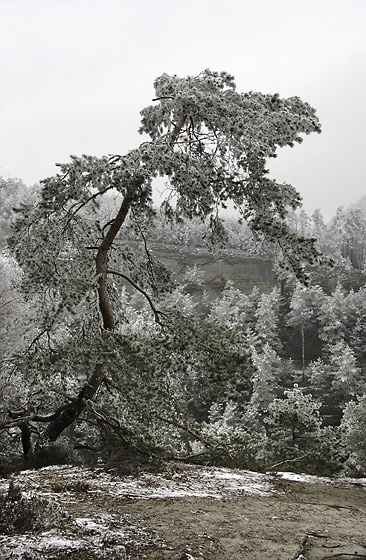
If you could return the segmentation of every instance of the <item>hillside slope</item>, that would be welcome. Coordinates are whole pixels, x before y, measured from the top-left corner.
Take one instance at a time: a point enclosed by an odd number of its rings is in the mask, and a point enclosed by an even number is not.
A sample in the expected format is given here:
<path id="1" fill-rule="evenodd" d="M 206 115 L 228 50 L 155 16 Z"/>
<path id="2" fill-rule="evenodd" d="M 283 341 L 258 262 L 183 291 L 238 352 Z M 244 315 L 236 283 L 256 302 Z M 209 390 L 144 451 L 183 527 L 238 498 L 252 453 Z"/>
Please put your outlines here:
<path id="1" fill-rule="evenodd" d="M 176 280 L 183 282 L 186 272 L 195 267 L 202 275 L 202 284 L 200 289 L 207 292 L 211 296 L 218 296 L 229 280 L 241 291 L 248 293 L 256 286 L 263 292 L 269 292 L 276 284 L 276 278 L 273 268 L 273 263 L 269 260 L 239 256 L 226 253 L 212 253 L 200 250 L 200 251 L 189 252 L 174 246 L 156 246 L 150 251 L 154 257 L 172 271 Z M 196 285 L 195 290 L 199 290 Z"/>

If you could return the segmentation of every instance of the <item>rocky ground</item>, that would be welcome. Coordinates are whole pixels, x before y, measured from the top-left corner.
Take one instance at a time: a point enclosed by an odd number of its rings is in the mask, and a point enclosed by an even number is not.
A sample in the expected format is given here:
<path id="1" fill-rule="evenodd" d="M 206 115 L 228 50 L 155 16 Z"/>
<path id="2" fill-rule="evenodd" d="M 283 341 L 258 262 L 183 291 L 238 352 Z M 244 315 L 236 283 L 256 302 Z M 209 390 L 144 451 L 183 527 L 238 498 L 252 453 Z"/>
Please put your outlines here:
<path id="1" fill-rule="evenodd" d="M 366 559 L 366 479 L 348 479 L 336 480 L 295 475 L 290 473 L 260 474 L 246 471 L 179 465 L 172 466 L 162 474 L 141 473 L 124 477 L 112 471 L 69 466 L 61 466 L 25 471 L 0 480 L 1 513 L 0 524 L 0 559 L 35 559 L 122 560 L 138 559 L 159 560 L 336 560 Z"/>

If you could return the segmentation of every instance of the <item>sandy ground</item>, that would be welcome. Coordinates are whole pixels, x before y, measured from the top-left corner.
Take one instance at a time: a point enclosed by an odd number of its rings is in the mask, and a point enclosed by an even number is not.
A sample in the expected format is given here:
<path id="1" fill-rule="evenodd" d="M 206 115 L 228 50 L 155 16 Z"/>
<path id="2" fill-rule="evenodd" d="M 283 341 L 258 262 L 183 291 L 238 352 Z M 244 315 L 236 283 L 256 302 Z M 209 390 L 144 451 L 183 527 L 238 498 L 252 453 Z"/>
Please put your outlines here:
<path id="1" fill-rule="evenodd" d="M 121 477 L 98 469 L 62 466 L 24 472 L 13 476 L 14 483 L 21 488 L 25 499 L 35 495 L 46 498 L 69 514 L 68 521 L 35 533 L 0 534 L 0 559 L 68 559 L 89 560 L 100 559 L 123 560 L 137 559 L 160 560 L 337 560 L 366 559 L 366 480 L 335 480 L 306 477 L 285 473 L 274 475 L 200 467 L 178 466 L 163 475 L 143 474 Z M 0 491 L 6 493 L 10 481 L 1 479 Z"/>

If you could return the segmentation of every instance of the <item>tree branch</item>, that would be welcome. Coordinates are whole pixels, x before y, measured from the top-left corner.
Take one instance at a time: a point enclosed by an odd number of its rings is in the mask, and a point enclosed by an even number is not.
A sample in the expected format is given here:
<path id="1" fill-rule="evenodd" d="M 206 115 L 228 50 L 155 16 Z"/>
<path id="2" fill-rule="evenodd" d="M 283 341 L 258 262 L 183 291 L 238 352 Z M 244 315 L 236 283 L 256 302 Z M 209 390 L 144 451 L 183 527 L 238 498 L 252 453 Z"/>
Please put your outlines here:
<path id="1" fill-rule="evenodd" d="M 146 254 L 147 260 L 147 268 L 151 276 L 151 279 L 153 283 L 153 289 L 157 290 L 156 289 L 155 282 L 154 263 L 148 248 L 146 237 L 140 225 L 138 225 L 138 227 L 139 231 L 144 243 L 144 249 Z"/>
<path id="2" fill-rule="evenodd" d="M 106 425 L 112 429 L 120 438 L 124 443 L 127 447 L 130 443 L 128 439 L 122 434 L 122 430 L 120 424 L 117 420 L 108 418 L 106 415 L 101 412 L 96 410 L 92 405 L 90 401 L 87 404 L 87 408 L 94 416 L 98 421 Z"/>
<path id="3" fill-rule="evenodd" d="M 63 229 L 64 232 L 70 223 L 74 216 L 85 206 L 90 202 L 99 196 L 104 194 L 108 191 L 114 188 L 115 187 L 110 185 L 101 191 L 99 191 L 96 193 L 92 195 L 85 201 L 76 205 L 77 204 L 72 205 L 68 211 L 69 216 L 65 225 Z M 77 206 L 75 210 L 70 214 L 70 211 Z"/>
<path id="4" fill-rule="evenodd" d="M 125 274 L 120 272 L 113 269 L 108 268 L 106 272 L 120 277 L 124 279 L 128 282 L 138 291 L 146 298 L 154 315 L 156 323 L 162 325 L 160 318 L 160 316 L 166 316 L 162 311 L 157 310 L 151 298 L 146 291 L 137 284 L 130 278 Z"/>
<path id="5" fill-rule="evenodd" d="M 285 460 L 273 465 L 269 466 L 267 470 L 270 471 L 279 466 L 289 463 L 294 463 L 302 460 L 308 457 L 311 453 L 309 452 L 299 457 L 292 459 Z"/>
<path id="6" fill-rule="evenodd" d="M 37 422 L 46 423 L 51 422 L 57 418 L 68 406 L 67 404 L 60 407 L 52 414 L 44 416 L 40 415 L 36 412 L 26 415 L 21 415 L 26 413 L 26 411 L 14 411 L 8 410 L 8 414 L 13 420 L 0 424 L 0 430 L 7 429 L 14 427 L 20 427 L 24 423 L 34 421 L 32 422 Z"/>
<path id="7" fill-rule="evenodd" d="M 178 428 L 184 431 L 202 443 L 209 449 L 215 448 L 215 446 L 200 435 L 197 431 L 190 428 L 174 420 L 171 420 L 164 417 L 158 415 L 157 418 L 161 421 L 168 424 Z"/>
<path id="8" fill-rule="evenodd" d="M 174 99 L 174 96 L 160 96 L 162 97 L 153 98 L 152 101 L 158 101 L 164 99 Z"/>
<path id="9" fill-rule="evenodd" d="M 338 552 L 338 554 L 332 554 L 329 556 L 324 556 L 323 555 L 322 560 L 328 560 L 328 558 L 339 558 L 342 556 L 347 556 L 347 559 L 345 560 L 349 560 L 351 558 L 359 558 L 362 560 L 366 560 L 366 555 L 364 554 L 358 554 L 356 551 L 355 553 L 351 552 Z"/>

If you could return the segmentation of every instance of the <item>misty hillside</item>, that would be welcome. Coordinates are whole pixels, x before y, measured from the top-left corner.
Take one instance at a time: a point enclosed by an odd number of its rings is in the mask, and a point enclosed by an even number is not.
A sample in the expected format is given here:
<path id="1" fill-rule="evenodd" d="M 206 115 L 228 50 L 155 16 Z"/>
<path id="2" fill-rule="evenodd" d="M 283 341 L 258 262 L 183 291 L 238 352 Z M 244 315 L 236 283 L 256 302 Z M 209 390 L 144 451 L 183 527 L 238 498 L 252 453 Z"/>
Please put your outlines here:
<path id="1" fill-rule="evenodd" d="M 363 214 L 365 214 L 366 216 L 366 195 L 364 195 L 364 196 L 350 206 L 352 208 L 358 208 L 362 210 Z"/>

